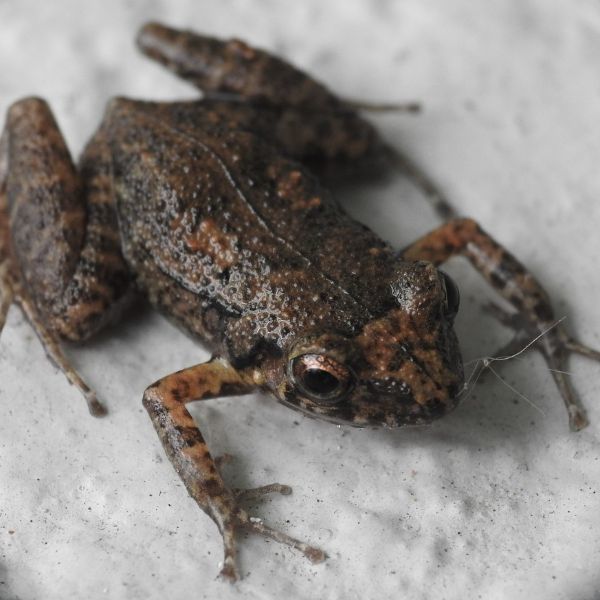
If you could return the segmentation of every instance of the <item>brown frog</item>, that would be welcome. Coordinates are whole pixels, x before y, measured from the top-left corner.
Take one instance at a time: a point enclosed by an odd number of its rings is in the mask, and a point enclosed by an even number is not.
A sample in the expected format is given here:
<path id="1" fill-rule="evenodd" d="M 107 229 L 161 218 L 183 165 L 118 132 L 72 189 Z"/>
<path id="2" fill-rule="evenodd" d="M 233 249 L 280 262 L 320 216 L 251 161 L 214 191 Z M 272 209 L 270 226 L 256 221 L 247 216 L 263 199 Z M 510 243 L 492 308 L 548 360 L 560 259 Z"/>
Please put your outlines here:
<path id="1" fill-rule="evenodd" d="M 318 170 L 331 163 L 356 164 L 393 156 L 371 126 L 347 103 L 288 63 L 237 40 L 224 42 L 152 23 L 143 28 L 137 41 L 142 50 L 200 88 L 205 98 L 194 102 L 157 103 L 118 99 L 109 104 L 103 122 L 75 167 L 48 106 L 39 98 L 22 99 L 9 109 L 0 146 L 0 329 L 11 301 L 19 304 L 39 335 L 50 357 L 83 392 L 94 415 L 105 410 L 61 352 L 59 340 L 84 341 L 116 317 L 137 289 L 170 318 L 209 345 L 216 352 L 210 361 L 161 378 L 144 392 L 143 402 L 169 457 L 191 495 L 216 523 L 224 540 L 223 577 L 237 579 L 235 533 L 241 529 L 256 532 L 299 549 L 314 562 L 324 559 L 324 553 L 248 517 L 240 503 L 269 492 L 289 493 L 290 487 L 274 484 L 251 490 L 231 490 L 226 484 L 185 404 L 192 401 L 268 389 L 284 405 L 329 421 L 363 427 L 393 427 L 428 423 L 454 408 L 465 389 L 462 361 L 452 324 L 460 301 L 455 283 L 436 267 L 454 255 L 464 255 L 516 312 L 498 315 L 518 330 L 507 354 L 547 331 L 536 343 L 551 368 L 568 410 L 572 429 L 584 428 L 587 420 L 564 374 L 567 357 L 573 351 L 600 360 L 600 354 L 575 342 L 555 319 L 548 296 L 528 270 L 470 219 L 454 219 L 399 252 L 345 213 L 300 161 Z M 436 201 L 441 212 L 452 212 L 426 179 L 405 161 L 410 173 Z"/>

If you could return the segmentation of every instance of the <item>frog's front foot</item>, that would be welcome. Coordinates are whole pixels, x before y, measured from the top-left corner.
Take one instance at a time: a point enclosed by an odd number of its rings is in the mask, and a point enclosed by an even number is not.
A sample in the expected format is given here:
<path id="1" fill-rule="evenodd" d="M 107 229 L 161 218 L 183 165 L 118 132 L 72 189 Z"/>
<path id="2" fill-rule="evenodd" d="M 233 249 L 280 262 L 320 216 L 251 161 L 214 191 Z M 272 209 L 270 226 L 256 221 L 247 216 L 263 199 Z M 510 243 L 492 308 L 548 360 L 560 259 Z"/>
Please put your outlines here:
<path id="1" fill-rule="evenodd" d="M 326 557 L 322 551 L 264 525 L 261 519 L 250 517 L 240 504 L 247 500 L 255 500 L 271 493 L 291 494 L 291 487 L 276 483 L 252 489 L 241 490 L 228 488 L 217 467 L 233 459 L 228 454 L 214 460 L 201 433 L 185 405 L 189 401 L 229 394 L 233 395 L 247 393 L 255 389 L 256 383 L 252 373 L 237 370 L 221 358 L 215 357 L 208 362 L 190 367 L 162 378 L 145 391 L 143 402 L 170 459 L 185 484 L 188 491 L 201 508 L 213 519 L 222 535 L 224 546 L 224 560 L 220 576 L 233 582 L 238 579 L 236 563 L 236 534 L 241 530 L 254 532 L 299 550 L 313 562 L 320 562 Z"/>
<path id="2" fill-rule="evenodd" d="M 484 368 L 494 361 L 510 360 L 530 349 L 536 349 L 541 353 L 545 360 L 560 392 L 569 415 L 570 428 L 574 431 L 578 431 L 586 427 L 589 423 L 584 409 L 571 384 L 567 367 L 568 359 L 573 352 L 600 362 L 600 352 L 590 348 L 576 341 L 567 331 L 563 324 L 563 319 L 556 320 L 543 326 L 537 323 L 530 322 L 523 314 L 516 312 L 508 312 L 494 303 L 486 305 L 486 310 L 499 320 L 502 324 L 514 330 L 515 334 L 512 340 L 505 346 L 497 351 L 493 356 L 483 361 L 481 367 Z"/>
<path id="3" fill-rule="evenodd" d="M 224 523 L 222 532 L 224 547 L 224 560 L 219 576 L 232 582 L 239 580 L 239 575 L 236 562 L 236 531 L 243 530 L 261 535 L 291 547 L 301 552 L 315 565 L 325 560 L 326 554 L 321 550 L 296 539 L 267 525 L 259 518 L 249 516 L 245 509 L 239 508 L 239 502 L 260 499 L 268 494 L 277 493 L 288 496 L 292 491 L 291 486 L 274 483 L 260 487 L 245 489 L 232 489 L 236 509 L 231 512 L 234 516 Z"/>

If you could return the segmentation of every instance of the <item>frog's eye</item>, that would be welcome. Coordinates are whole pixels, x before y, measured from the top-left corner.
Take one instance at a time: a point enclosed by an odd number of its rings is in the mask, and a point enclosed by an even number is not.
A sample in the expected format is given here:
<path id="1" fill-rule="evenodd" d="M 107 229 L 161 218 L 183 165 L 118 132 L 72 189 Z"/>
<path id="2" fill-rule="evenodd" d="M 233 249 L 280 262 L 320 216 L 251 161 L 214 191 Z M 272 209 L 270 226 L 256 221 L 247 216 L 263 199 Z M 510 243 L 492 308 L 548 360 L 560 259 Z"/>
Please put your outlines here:
<path id="1" fill-rule="evenodd" d="M 349 368 L 328 356 L 317 354 L 303 354 L 292 359 L 288 366 L 290 377 L 299 392 L 315 402 L 326 404 L 332 404 L 341 400 L 351 387 L 353 382 L 352 374 Z"/>
<path id="2" fill-rule="evenodd" d="M 456 315 L 458 311 L 460 303 L 460 295 L 458 287 L 452 278 L 442 271 L 441 272 L 446 297 L 444 311 L 446 318 L 453 319 Z"/>

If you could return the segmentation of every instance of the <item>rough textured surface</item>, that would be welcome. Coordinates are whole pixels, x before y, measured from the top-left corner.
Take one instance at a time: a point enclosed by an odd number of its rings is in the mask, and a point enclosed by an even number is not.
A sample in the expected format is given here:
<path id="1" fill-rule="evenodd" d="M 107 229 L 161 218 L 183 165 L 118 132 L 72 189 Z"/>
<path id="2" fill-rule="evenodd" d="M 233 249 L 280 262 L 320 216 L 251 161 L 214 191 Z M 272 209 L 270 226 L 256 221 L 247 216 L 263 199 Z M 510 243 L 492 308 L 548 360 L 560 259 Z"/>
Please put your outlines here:
<path id="1" fill-rule="evenodd" d="M 580 358 L 572 362 L 576 385 L 588 406 L 592 426 L 579 434 L 569 434 L 563 407 L 540 358 L 526 355 L 501 366 L 503 376 L 528 402 L 490 375 L 452 415 L 426 429 L 394 432 L 347 430 L 300 417 L 266 397 L 227 399 L 192 407 L 216 454 L 228 452 L 237 457 L 224 473 L 234 485 L 247 486 L 277 480 L 294 485 L 292 497 L 275 498 L 252 512 L 327 550 L 330 560 L 314 567 L 292 551 L 253 537 L 242 543 L 241 569 L 246 578 L 234 588 L 214 580 L 222 550 L 215 526 L 194 505 L 164 455 L 140 401 L 144 386 L 163 374 L 204 359 L 207 353 L 153 313 L 141 312 L 84 348 L 70 348 L 68 352 L 111 409 L 106 420 L 89 418 L 84 402 L 46 360 L 38 342 L 17 310 L 12 310 L 0 344 L 0 403 L 4 408 L 0 436 L 0 599 L 286 597 L 525 598 L 592 598 L 599 594 L 600 369 Z M 600 322 L 596 308 L 600 284 L 597 273 L 600 179 L 598 175 L 600 104 L 600 7 L 591 0 L 494 0 L 481 5 L 462 0 L 376 2 L 178 1 L 80 3 L 64 0 L 48 3 L 5 1 L 0 3 L 0 114 L 17 98 L 34 93 L 48 98 L 73 151 L 78 153 L 98 122 L 108 97 L 118 94 L 157 99 L 192 96 L 195 92 L 135 53 L 132 40 L 140 23 L 152 18 L 222 36 L 234 35 L 279 52 L 317 75 L 343 95 L 377 101 L 419 99 L 426 105 L 422 116 L 385 115 L 375 119 L 388 141 L 407 152 L 440 183 L 463 213 L 476 218 L 536 273 L 554 297 L 556 308 L 586 342 L 600 347 Z M 402 177 L 338 192 L 352 212 L 400 248 L 437 223 L 418 192 Z M 479 311 L 490 295 L 464 262 L 451 267 L 464 297 L 457 324 L 466 360 L 488 354 L 510 335 Z"/>

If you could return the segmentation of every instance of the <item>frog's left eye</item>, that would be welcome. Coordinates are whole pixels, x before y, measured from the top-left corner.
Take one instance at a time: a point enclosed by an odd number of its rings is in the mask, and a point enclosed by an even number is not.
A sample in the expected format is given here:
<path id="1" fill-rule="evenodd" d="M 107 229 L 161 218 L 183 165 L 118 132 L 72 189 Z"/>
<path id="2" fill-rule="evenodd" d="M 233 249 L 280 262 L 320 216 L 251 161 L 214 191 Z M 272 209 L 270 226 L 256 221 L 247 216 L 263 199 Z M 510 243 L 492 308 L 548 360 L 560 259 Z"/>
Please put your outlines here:
<path id="1" fill-rule="evenodd" d="M 299 392 L 315 402 L 325 404 L 333 404 L 341 400 L 351 387 L 353 383 L 353 377 L 349 368 L 328 356 L 317 354 L 304 354 L 294 358 L 289 362 L 288 367 L 290 378 Z"/>

